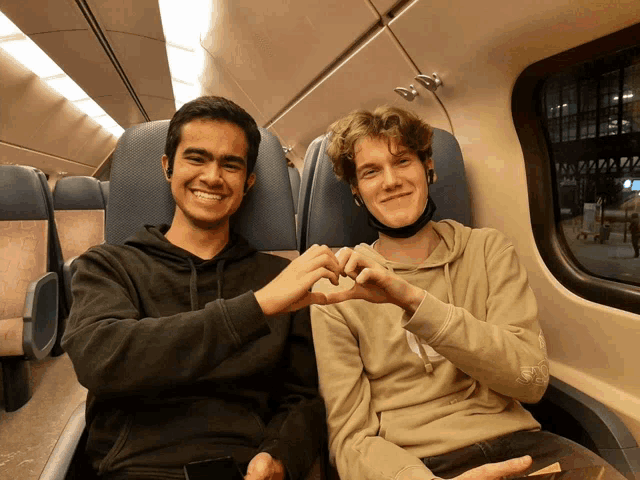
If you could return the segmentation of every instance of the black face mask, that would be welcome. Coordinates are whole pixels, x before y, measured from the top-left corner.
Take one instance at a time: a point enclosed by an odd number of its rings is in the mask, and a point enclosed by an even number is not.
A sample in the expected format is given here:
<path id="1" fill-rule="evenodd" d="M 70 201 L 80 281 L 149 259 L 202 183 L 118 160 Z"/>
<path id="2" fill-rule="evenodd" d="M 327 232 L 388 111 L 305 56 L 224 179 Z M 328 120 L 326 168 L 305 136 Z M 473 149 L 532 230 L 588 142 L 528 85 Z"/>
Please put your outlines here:
<path id="1" fill-rule="evenodd" d="M 382 233 L 390 237 L 397 238 L 408 238 L 414 235 L 424 227 L 432 218 L 436 210 L 436 206 L 431 197 L 428 197 L 424 211 L 414 223 L 403 227 L 395 228 L 383 224 L 363 205 L 363 207 L 367 213 L 369 225 L 380 233 Z"/>

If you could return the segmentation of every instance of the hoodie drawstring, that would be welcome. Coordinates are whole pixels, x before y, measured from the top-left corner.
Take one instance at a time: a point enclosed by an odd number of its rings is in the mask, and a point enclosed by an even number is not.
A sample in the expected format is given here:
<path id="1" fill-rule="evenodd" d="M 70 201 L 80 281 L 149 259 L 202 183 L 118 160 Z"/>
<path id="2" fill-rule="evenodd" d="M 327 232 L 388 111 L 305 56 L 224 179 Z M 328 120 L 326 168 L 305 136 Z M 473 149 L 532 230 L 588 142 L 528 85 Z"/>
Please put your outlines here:
<path id="1" fill-rule="evenodd" d="M 425 349 L 420 337 L 408 331 L 406 331 L 407 340 L 411 349 L 420 357 L 423 362 L 426 373 L 431 374 L 434 368 Z M 447 288 L 448 302 L 452 305 L 454 305 L 454 299 L 449 268 L 449 263 L 445 263 L 444 268 L 445 282 L 446 280 Z M 428 346 L 429 350 L 434 352 L 432 348 Z"/>
<path id="2" fill-rule="evenodd" d="M 198 302 L 197 275 L 197 271 L 194 263 L 191 258 L 187 258 L 191 270 L 190 285 L 190 299 L 192 312 L 199 309 Z M 222 274 L 224 267 L 225 260 L 223 259 L 216 263 L 217 296 L 217 298 L 222 298 Z"/>
<path id="3" fill-rule="evenodd" d="M 216 269 L 217 285 L 217 290 L 218 298 L 221 299 L 222 297 L 222 283 L 221 279 L 225 261 L 224 258 L 217 263 Z"/>
<path id="4" fill-rule="evenodd" d="M 454 299 L 449 269 L 449 263 L 445 263 L 444 269 L 445 279 L 447 284 L 448 292 L 448 300 L 449 304 L 454 305 Z"/>
<path id="5" fill-rule="evenodd" d="M 197 274 L 195 264 L 191 258 L 187 258 L 189 264 L 191 268 L 190 285 L 190 294 L 191 310 L 194 311 L 198 310 L 198 303 L 197 280 Z"/>

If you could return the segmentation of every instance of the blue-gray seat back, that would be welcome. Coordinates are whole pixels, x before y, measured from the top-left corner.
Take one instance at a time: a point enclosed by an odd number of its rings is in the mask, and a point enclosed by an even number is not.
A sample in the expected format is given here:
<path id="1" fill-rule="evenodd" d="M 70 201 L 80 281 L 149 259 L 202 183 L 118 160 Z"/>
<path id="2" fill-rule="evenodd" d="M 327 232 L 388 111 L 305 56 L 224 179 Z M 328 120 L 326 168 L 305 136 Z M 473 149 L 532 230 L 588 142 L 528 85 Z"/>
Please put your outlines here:
<path id="1" fill-rule="evenodd" d="M 355 205 L 349 186 L 336 178 L 331 162 L 326 153 L 328 143 L 327 136 L 321 142 L 314 169 L 310 172 L 311 184 L 307 209 L 304 219 L 305 225 L 299 226 L 304 235 L 299 241 L 301 253 L 313 244 L 324 244 L 331 247 L 354 246 L 362 242 L 371 243 L 378 238 L 377 232 L 368 225 L 366 211 Z M 453 219 L 472 227 L 470 200 L 461 151 L 457 140 L 448 132 L 434 128 L 433 143 L 433 158 L 438 179 L 429 189 L 437 208 L 434 220 Z"/>
<path id="2" fill-rule="evenodd" d="M 301 182 L 300 174 L 297 168 L 293 167 L 289 167 L 288 170 L 291 187 L 293 200 L 294 204 L 294 210 L 297 214 L 298 204 L 298 199 L 300 187 L 300 180 Z"/>
<path id="3" fill-rule="evenodd" d="M 170 187 L 164 176 L 161 165 L 169 121 L 164 120 L 146 123 L 129 128 L 122 135 L 113 154 L 110 181 L 110 195 L 106 221 L 106 243 L 121 244 L 146 224 L 170 224 L 173 218 L 175 203 L 171 194 Z M 231 219 L 231 226 L 258 250 L 296 250 L 294 209 L 290 182 L 284 153 L 277 138 L 264 129 L 260 128 L 262 138 L 255 168 L 256 183 L 244 198 L 241 207 Z"/>
<path id="4" fill-rule="evenodd" d="M 302 253 L 305 249 L 303 242 L 306 237 L 306 232 L 309 202 L 313 178 L 313 174 L 315 170 L 318 154 L 325 136 L 323 135 L 313 140 L 309 146 L 305 155 L 301 180 L 298 197 L 297 222 L 297 234 L 298 250 Z"/>
<path id="5" fill-rule="evenodd" d="M 53 193 L 54 210 L 104 210 L 104 200 L 99 180 L 94 177 L 86 176 L 71 176 L 60 179 L 56 184 Z"/>

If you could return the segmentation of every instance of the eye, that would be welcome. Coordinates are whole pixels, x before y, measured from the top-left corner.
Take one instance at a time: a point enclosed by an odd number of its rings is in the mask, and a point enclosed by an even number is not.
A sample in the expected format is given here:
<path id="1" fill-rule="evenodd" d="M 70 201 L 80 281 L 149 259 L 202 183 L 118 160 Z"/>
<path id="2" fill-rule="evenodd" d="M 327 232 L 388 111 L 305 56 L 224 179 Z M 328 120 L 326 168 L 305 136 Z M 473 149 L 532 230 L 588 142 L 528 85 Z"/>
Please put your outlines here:
<path id="1" fill-rule="evenodd" d="M 362 172 L 362 177 L 370 177 L 374 175 L 376 171 L 373 169 L 369 169 Z"/>
<path id="2" fill-rule="evenodd" d="M 401 158 L 398 163 L 401 165 L 405 165 L 409 163 L 410 163 L 411 160 L 408 158 Z"/>
<path id="3" fill-rule="evenodd" d="M 229 169 L 227 170 L 237 171 L 241 170 L 242 167 L 237 163 L 233 162 L 227 162 L 224 164 L 224 168 Z"/>
<path id="4" fill-rule="evenodd" d="M 187 160 L 194 163 L 201 163 L 205 160 L 201 157 L 195 156 L 186 157 Z"/>

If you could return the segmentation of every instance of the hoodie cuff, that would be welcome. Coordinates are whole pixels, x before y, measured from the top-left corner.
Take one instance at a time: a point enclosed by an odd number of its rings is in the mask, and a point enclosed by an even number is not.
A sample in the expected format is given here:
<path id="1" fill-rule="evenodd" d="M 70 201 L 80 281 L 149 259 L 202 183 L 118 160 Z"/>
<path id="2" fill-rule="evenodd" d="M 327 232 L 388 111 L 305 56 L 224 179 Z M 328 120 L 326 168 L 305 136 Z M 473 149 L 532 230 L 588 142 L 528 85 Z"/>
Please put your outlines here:
<path id="1" fill-rule="evenodd" d="M 270 329 L 267 323 L 264 314 L 255 297 L 252 290 L 231 299 L 217 300 L 215 302 L 221 301 L 223 309 L 230 328 L 236 341 L 241 345 L 270 333 Z"/>
<path id="2" fill-rule="evenodd" d="M 450 321 L 454 307 L 450 304 L 443 302 L 432 295 L 425 290 L 425 295 L 422 301 L 412 316 L 405 313 L 402 318 L 401 326 L 412 333 L 423 338 L 428 344 L 443 331 Z"/>

